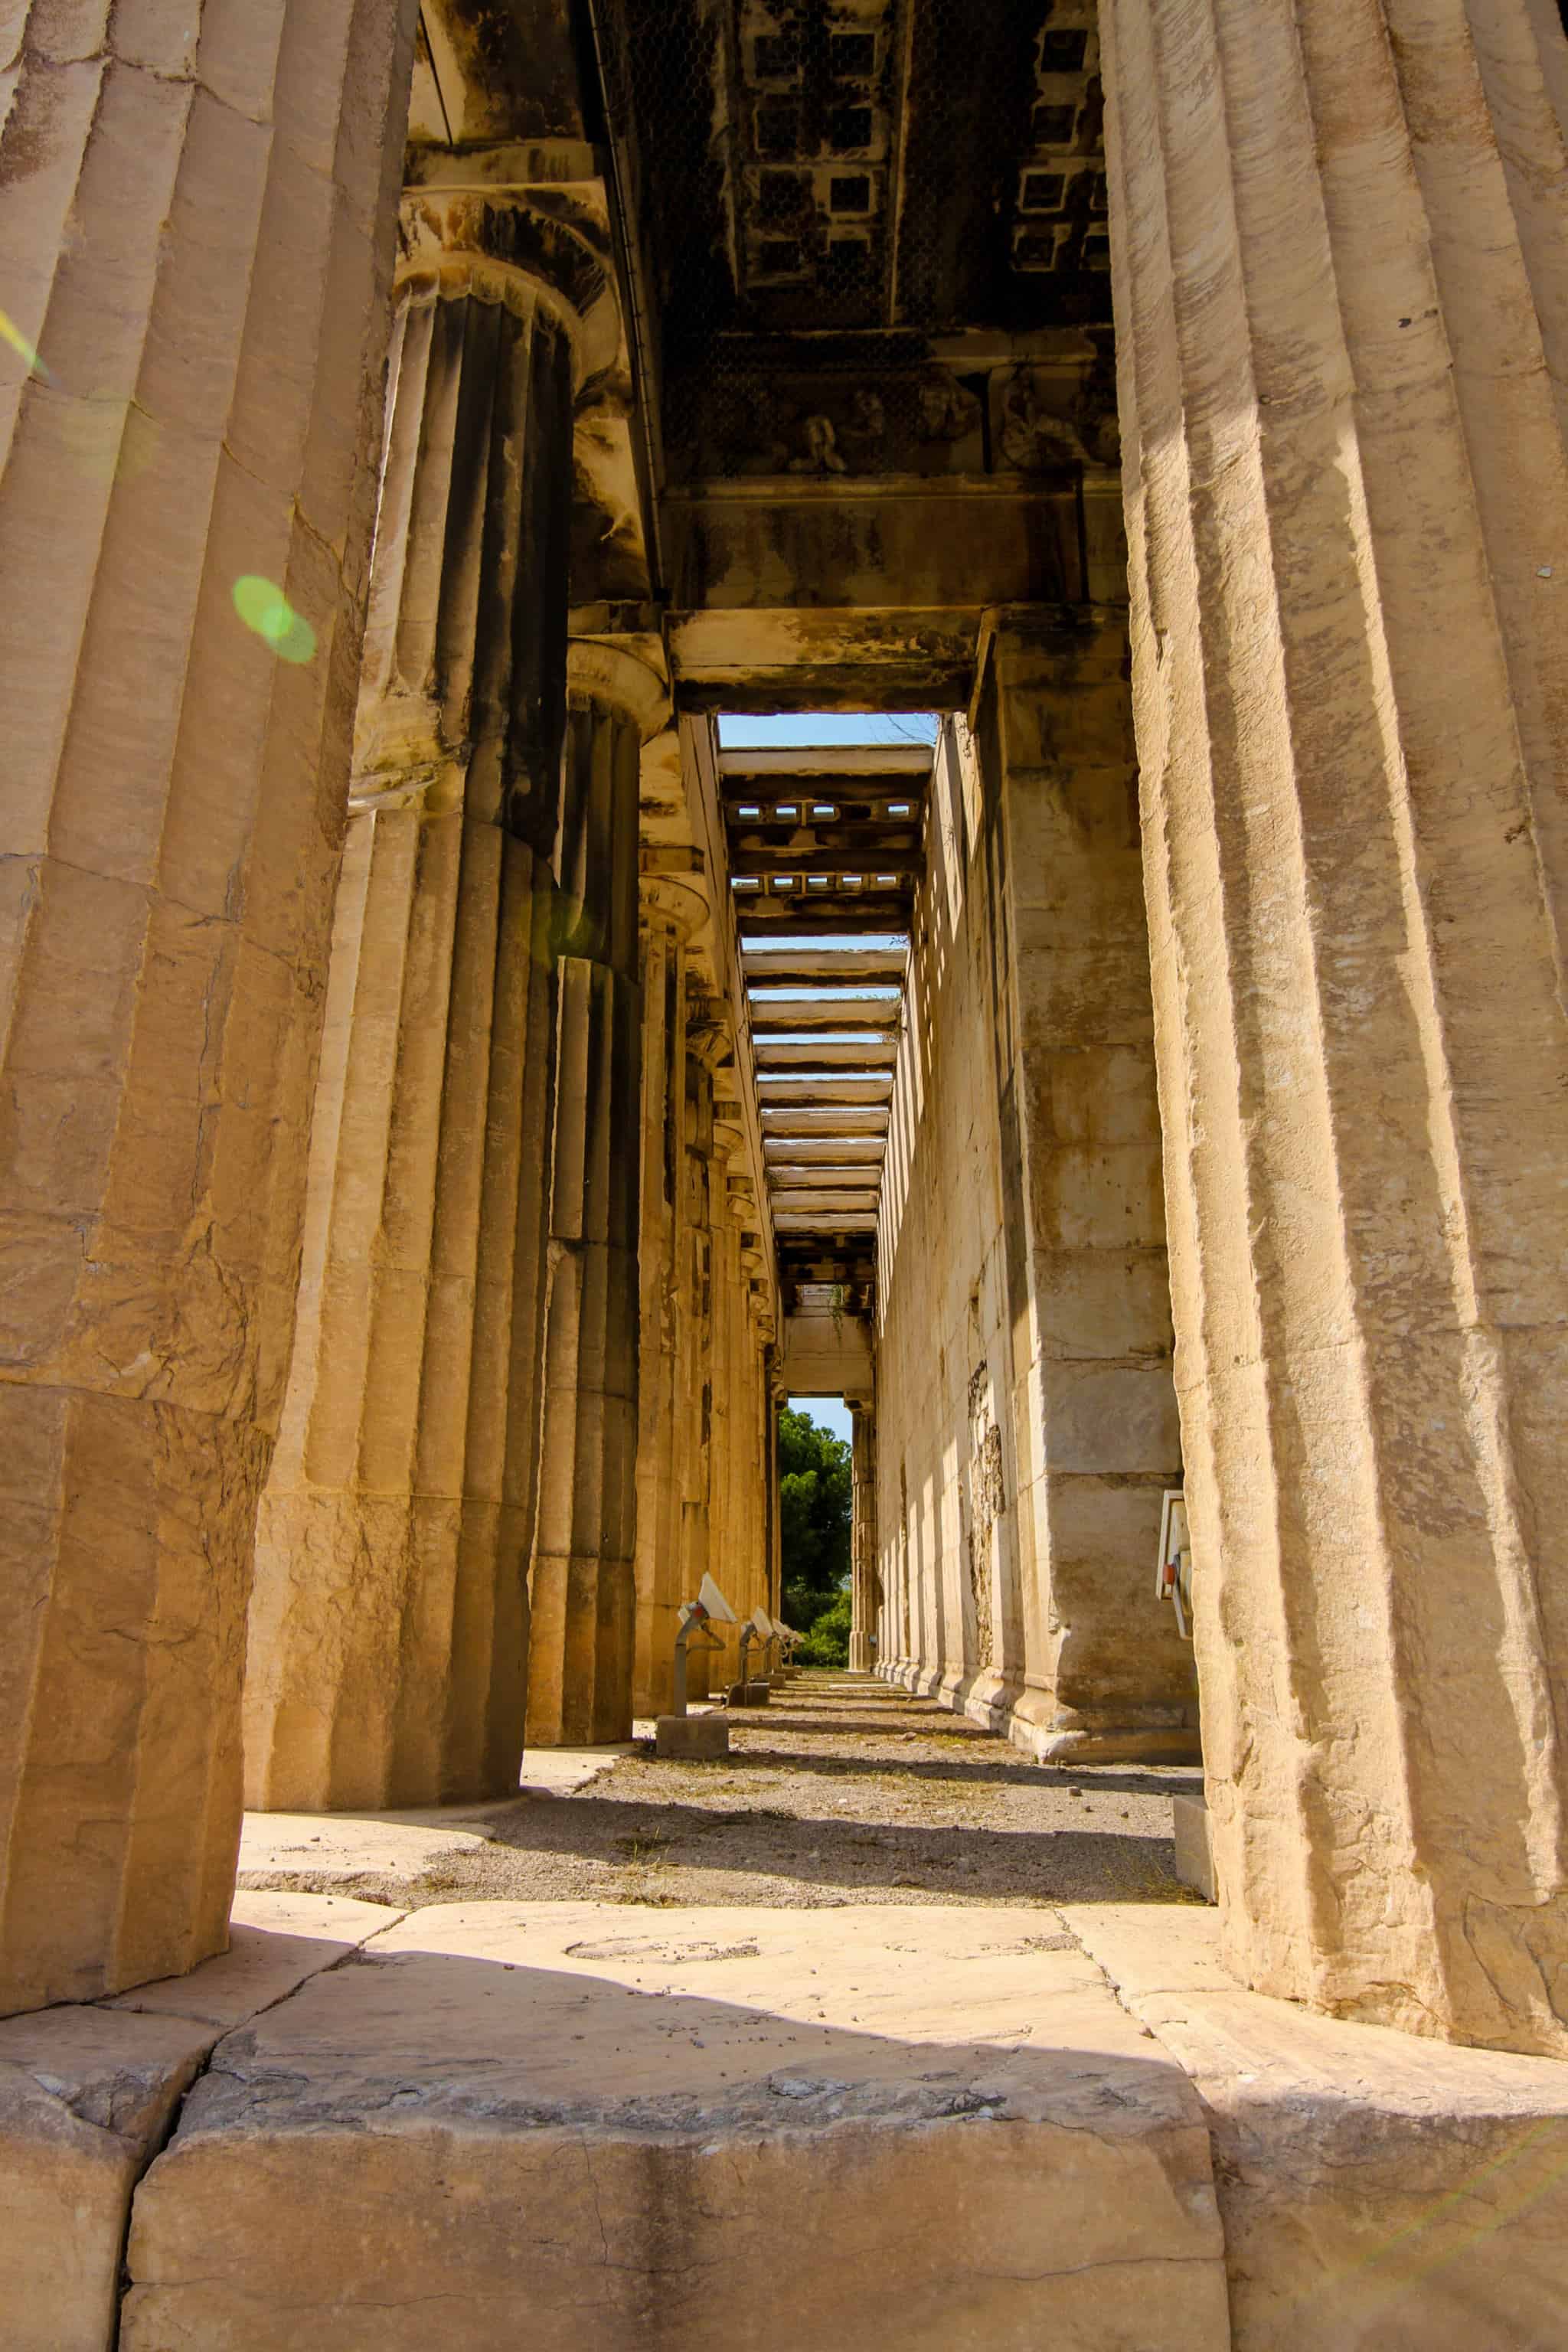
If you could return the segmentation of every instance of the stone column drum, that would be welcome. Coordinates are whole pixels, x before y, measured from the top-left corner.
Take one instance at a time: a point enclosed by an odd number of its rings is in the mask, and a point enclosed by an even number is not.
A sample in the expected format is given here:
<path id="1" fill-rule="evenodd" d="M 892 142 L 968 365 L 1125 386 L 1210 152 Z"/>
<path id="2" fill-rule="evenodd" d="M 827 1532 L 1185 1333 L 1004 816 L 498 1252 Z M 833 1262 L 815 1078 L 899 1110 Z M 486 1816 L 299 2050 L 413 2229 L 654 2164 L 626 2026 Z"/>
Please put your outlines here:
<path id="1" fill-rule="evenodd" d="M 875 1516 L 876 1477 L 874 1413 L 868 1403 L 851 1403 L 852 1454 L 852 1509 L 851 1625 L 848 1663 L 852 1671 L 869 1672 L 875 1661 L 871 1634 L 875 1618 L 874 1584 L 877 1554 Z"/>
<path id="2" fill-rule="evenodd" d="M 1105 28 L 1142 818 L 1208 1798 L 1227 1961 L 1247 1984 L 1350 2016 L 1497 2047 L 1568 2054 L 1568 1455 L 1567 1058 L 1562 954 L 1568 759 L 1568 180 L 1563 172 L 1568 67 L 1557 10 L 1515 0 L 1108 0 Z"/>
<path id="3" fill-rule="evenodd" d="M 714 1360 L 714 1244 L 712 1229 L 712 1192 L 724 1170 L 715 1152 L 714 1075 L 730 1045 L 716 1003 L 698 991 L 689 1000 L 685 1027 L 687 1123 L 684 1160 L 681 1273 L 685 1316 L 679 1385 L 678 1485 L 680 1496 L 680 1582 L 685 1597 L 697 1593 L 710 1565 Z M 721 1685 L 724 1658 L 705 1642 L 688 1650 L 689 1696 L 706 1696 Z"/>
<path id="4" fill-rule="evenodd" d="M 766 1458 L 768 1530 L 768 1583 L 770 1613 L 783 1616 L 782 1535 L 780 1475 L 779 1420 L 786 1401 L 779 1378 L 780 1349 L 776 1334 L 768 1349 L 765 1361 L 764 1441 Z"/>
<path id="5" fill-rule="evenodd" d="M 551 1278 L 538 1525 L 531 1585 L 532 1610 L 527 1732 L 529 1745 L 590 1745 L 630 1737 L 635 1639 L 635 1486 L 637 1434 L 637 1246 L 642 1010 L 637 973 L 638 785 L 641 747 L 668 716 L 663 678 L 631 649 L 598 640 L 571 646 L 569 716 L 562 796 L 554 1160 L 550 1220 Z"/>
<path id="6" fill-rule="evenodd" d="M 584 320 L 558 289 L 572 279 L 552 226 L 535 221 L 526 194 L 491 190 L 481 199 L 405 199 L 405 257 L 358 733 L 353 833 L 337 908 L 328 1049 L 318 1090 L 300 1323 L 283 1434 L 261 1514 L 246 1711 L 249 1801 L 271 1809 L 426 1804 L 514 1789 L 521 1749 L 527 1674 L 527 1569 L 533 1537 L 550 1185 L 554 826 L 565 704 L 566 605 L 574 395 L 584 368 Z"/>
<path id="7" fill-rule="evenodd" d="M 690 1307 L 682 1269 L 686 1252 L 688 1090 L 686 943 L 708 913 L 699 892 L 666 876 L 647 875 L 639 887 L 643 1050 L 642 1176 L 639 1217 L 640 1333 L 637 1482 L 636 1649 L 634 1711 L 646 1717 L 669 1711 L 675 1638 L 683 1599 L 680 1474 L 682 1449 L 680 1373 Z"/>
<path id="8" fill-rule="evenodd" d="M 333 880 L 339 857 L 374 488 L 395 193 L 416 11 L 410 0 L 148 0 L 132 11 L 23 4 L 0 31 L 0 246 L 12 341 L 0 347 L 0 685 L 7 761 L 0 809 L 0 2011 L 83 2000 L 186 1969 L 225 1947 L 240 1820 L 239 1705 L 253 1530 L 287 1371 Z"/>

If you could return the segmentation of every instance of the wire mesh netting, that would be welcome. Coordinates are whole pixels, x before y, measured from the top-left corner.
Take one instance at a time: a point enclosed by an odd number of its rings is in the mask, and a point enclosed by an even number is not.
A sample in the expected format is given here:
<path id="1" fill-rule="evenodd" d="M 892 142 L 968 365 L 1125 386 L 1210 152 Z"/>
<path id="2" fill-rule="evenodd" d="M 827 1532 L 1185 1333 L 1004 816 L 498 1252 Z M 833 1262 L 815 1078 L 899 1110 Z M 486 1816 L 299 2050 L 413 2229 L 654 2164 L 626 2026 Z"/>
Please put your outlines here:
<path id="1" fill-rule="evenodd" d="M 648 276 L 669 477 L 1048 472 L 1116 462 L 1102 109 L 1094 0 L 1015 0 L 996 8 L 964 0 L 600 0 L 607 100 Z"/>

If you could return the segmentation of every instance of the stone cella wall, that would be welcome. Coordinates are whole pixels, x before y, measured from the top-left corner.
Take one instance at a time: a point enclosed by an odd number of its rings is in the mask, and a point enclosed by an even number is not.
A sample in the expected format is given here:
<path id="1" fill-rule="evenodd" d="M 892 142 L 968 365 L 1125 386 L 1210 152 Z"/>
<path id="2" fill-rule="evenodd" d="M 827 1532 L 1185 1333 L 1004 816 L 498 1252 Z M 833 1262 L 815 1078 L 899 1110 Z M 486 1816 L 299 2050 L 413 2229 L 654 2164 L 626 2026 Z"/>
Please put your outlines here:
<path id="1" fill-rule="evenodd" d="M 879 1669 L 1001 1728 L 1042 1759 L 1190 1755 L 1196 1748 L 1193 1655 L 1152 1593 L 1162 1492 L 1182 1474 L 1173 1399 L 1148 973 L 1121 626 L 1114 615 L 1060 633 L 1003 624 L 991 635 L 971 727 L 952 720 L 939 747 L 928 827 L 928 866 L 912 933 L 909 1021 L 900 1048 L 882 1219 L 876 1433 Z"/>
<path id="2" fill-rule="evenodd" d="M 644 877 L 642 912 L 644 1016 L 640 1366 L 633 1707 L 637 1717 L 654 1717 L 669 1706 L 679 1610 L 711 1571 L 740 1618 L 772 1603 L 773 1318 L 771 1284 L 760 1297 L 750 1287 L 762 1254 L 750 1192 L 730 1193 L 731 1159 L 719 1150 L 714 1117 L 715 1076 L 731 1048 L 718 1001 L 708 993 L 688 945 L 708 909 L 694 889 L 658 877 Z M 694 1643 L 689 1654 L 689 1695 L 716 1693 L 734 1673 L 739 1633 L 728 1630 L 719 1652 Z"/>

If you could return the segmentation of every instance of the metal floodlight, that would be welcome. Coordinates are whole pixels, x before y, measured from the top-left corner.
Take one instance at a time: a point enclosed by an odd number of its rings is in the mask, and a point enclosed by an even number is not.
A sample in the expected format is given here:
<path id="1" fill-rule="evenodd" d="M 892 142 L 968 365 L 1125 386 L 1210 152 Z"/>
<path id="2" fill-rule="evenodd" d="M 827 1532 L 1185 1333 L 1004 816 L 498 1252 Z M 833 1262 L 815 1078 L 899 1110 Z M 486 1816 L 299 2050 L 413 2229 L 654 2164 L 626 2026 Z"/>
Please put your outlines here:
<path id="1" fill-rule="evenodd" d="M 735 1613 L 710 1574 L 705 1573 L 700 1589 L 699 1601 L 710 1619 L 717 1622 L 731 1623 L 738 1622 Z"/>
<path id="2" fill-rule="evenodd" d="M 697 1600 L 683 1603 L 679 1611 L 674 1649 L 674 1676 L 671 1712 L 675 1717 L 685 1717 L 687 1710 L 687 1654 L 690 1635 L 714 1622 L 735 1623 L 735 1613 L 710 1575 L 705 1573 Z M 717 1648 L 722 1645 L 711 1639 L 706 1646 Z"/>
<path id="3" fill-rule="evenodd" d="M 749 1621 L 758 1638 L 764 1642 L 772 1638 L 773 1629 L 772 1623 L 764 1609 L 759 1604 Z"/>

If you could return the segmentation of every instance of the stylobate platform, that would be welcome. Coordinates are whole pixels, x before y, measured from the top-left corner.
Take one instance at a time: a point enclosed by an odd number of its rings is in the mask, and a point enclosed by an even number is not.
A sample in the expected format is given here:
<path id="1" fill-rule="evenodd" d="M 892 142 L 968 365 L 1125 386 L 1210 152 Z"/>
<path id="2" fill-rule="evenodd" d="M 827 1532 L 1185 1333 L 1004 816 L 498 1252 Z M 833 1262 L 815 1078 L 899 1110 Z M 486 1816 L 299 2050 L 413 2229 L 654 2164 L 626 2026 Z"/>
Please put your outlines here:
<path id="1" fill-rule="evenodd" d="M 1167 2352 L 1330 2347 L 1542 2352 L 1561 2342 L 1568 2269 L 1568 2070 L 1318 2018 L 1239 1990 L 1215 1961 L 1214 1915 L 1173 1906 L 690 1908 L 590 1903 L 477 1903 L 399 1913 L 342 1898 L 249 1894 L 228 1957 L 111 2003 L 47 2011 L 0 2026 L 0 2304 L 17 2352 L 270 2352 L 286 2345 L 592 2352 L 671 2346 L 782 2352 L 897 2331 L 901 2345 Z"/>

